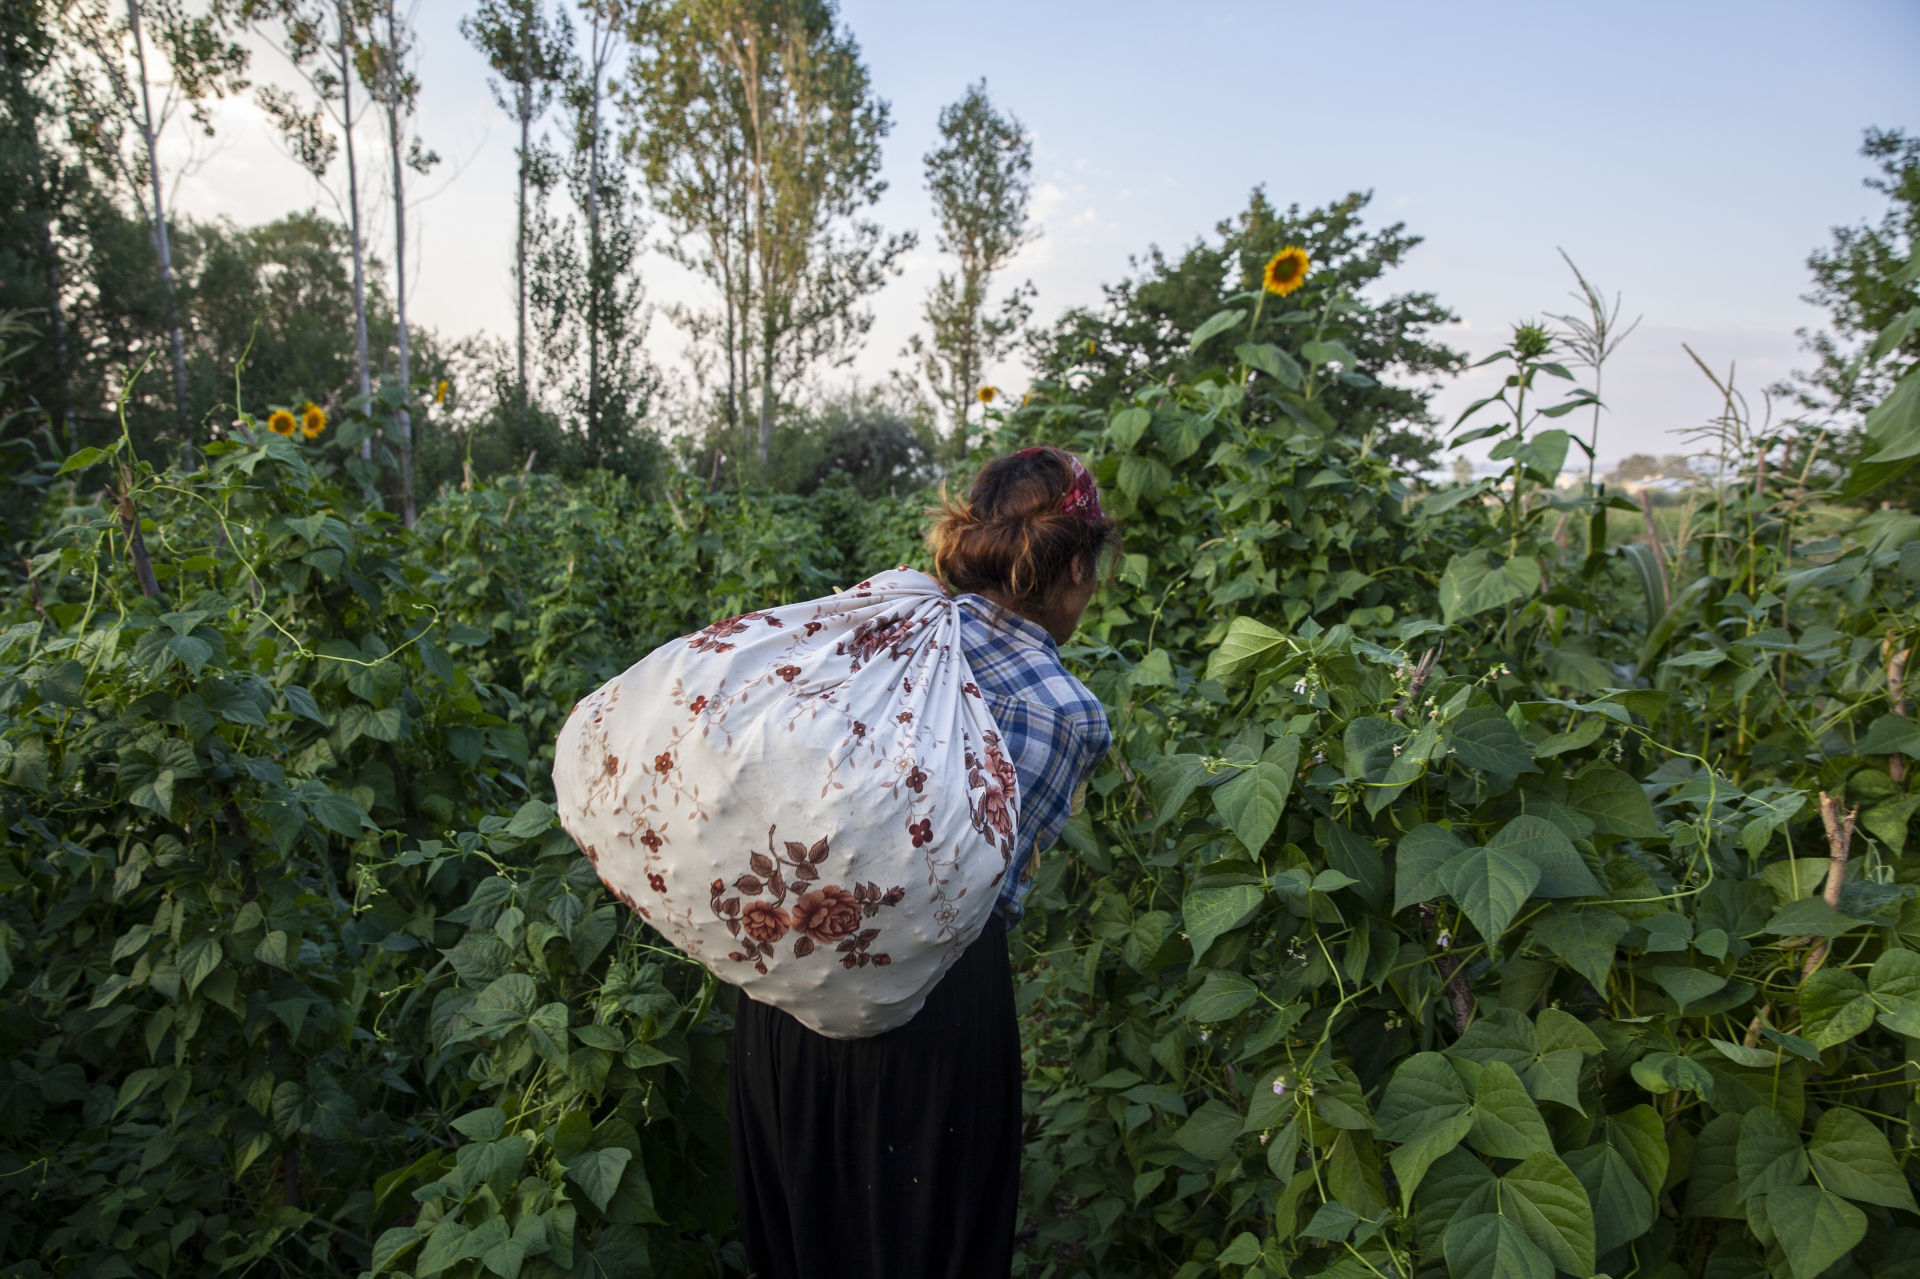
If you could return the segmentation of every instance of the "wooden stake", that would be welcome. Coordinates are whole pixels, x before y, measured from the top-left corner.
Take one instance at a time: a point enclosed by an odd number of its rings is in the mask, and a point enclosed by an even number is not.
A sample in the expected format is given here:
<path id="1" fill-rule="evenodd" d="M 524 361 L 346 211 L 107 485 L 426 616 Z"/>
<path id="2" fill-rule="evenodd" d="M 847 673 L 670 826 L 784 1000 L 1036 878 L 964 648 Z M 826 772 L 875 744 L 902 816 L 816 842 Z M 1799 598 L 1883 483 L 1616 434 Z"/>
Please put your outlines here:
<path id="1" fill-rule="evenodd" d="M 1409 709 L 1417 709 L 1417 701 L 1431 675 L 1432 670 L 1444 645 L 1442 644 L 1429 649 L 1423 655 L 1412 674 L 1406 694 L 1390 713 L 1395 720 L 1400 720 Z"/>
<path id="2" fill-rule="evenodd" d="M 503 517 L 503 526 L 510 521 L 513 510 L 519 496 L 524 495 L 526 480 L 537 455 L 537 450 L 532 450 L 524 464 L 517 491 L 510 499 Z"/>
<path id="3" fill-rule="evenodd" d="M 1850 853 L 1850 842 L 1859 810 L 1857 805 L 1842 818 L 1838 800 L 1822 790 L 1819 797 L 1820 814 L 1827 834 L 1830 852 L 1829 865 L 1823 896 L 1828 905 L 1837 910 Z M 1830 939 L 1822 938 L 1809 953 L 1803 967 L 1803 979 L 1818 970 L 1830 950 Z"/>
<path id="4" fill-rule="evenodd" d="M 117 496 L 118 519 L 127 539 L 129 554 L 143 595 L 149 598 L 159 597 L 160 592 L 140 527 L 140 518 L 132 498 L 133 481 L 130 468 L 122 463 L 121 470 L 122 490 Z"/>
<path id="5" fill-rule="evenodd" d="M 1458 1032 L 1464 1033 L 1472 1022 L 1475 1009 L 1474 999 L 1458 960 L 1444 947 L 1436 958 Z M 1426 934 L 1430 942 L 1434 942 L 1437 923 L 1437 907 L 1432 901 L 1421 904 L 1420 911 Z"/>

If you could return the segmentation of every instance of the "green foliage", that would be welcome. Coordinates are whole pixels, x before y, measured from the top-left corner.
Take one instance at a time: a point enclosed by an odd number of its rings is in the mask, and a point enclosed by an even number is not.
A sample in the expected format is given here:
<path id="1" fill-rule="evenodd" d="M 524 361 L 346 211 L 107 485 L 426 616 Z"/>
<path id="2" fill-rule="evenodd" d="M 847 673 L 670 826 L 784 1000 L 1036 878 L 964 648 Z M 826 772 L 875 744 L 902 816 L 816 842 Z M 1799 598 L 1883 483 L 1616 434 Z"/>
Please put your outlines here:
<path id="1" fill-rule="evenodd" d="M 939 113 L 941 145 L 924 157 L 925 174 L 939 228 L 935 238 L 940 249 L 957 259 L 958 275 L 940 272 L 922 307 L 929 337 L 911 336 L 906 350 L 951 424 L 947 454 L 964 459 L 969 447 L 968 432 L 975 403 L 984 396 L 983 375 L 1009 352 L 1031 314 L 1032 283 L 1017 286 L 1003 298 L 996 315 L 987 311 L 990 282 L 1038 232 L 1029 225 L 1032 142 L 1017 119 L 994 108 L 983 80 Z"/>
<path id="2" fill-rule="evenodd" d="M 1218 244 L 1198 242 L 1174 259 L 1154 248 L 1138 278 L 1105 287 L 1106 303 L 1097 310 L 1073 309 L 1033 341 L 1032 357 L 1039 376 L 1073 388 L 1088 404 L 1109 404 L 1151 382 L 1191 383 L 1235 357 L 1259 367 L 1271 359 L 1275 378 L 1309 361 L 1304 345 L 1311 340 L 1338 342 L 1352 355 L 1343 371 L 1368 377 L 1330 387 L 1326 397 L 1333 415 L 1358 436 L 1374 432 L 1377 452 L 1423 461 L 1435 451 L 1427 402 L 1436 376 L 1463 368 L 1464 357 L 1428 337 L 1432 328 L 1454 318 L 1430 293 L 1397 294 L 1376 305 L 1357 303 L 1351 296 L 1397 266 L 1420 241 L 1399 223 L 1373 231 L 1363 228 L 1359 216 L 1371 197 L 1358 192 L 1326 208 L 1277 210 L 1258 189 L 1241 215 L 1217 225 Z M 1267 259 L 1288 245 L 1303 245 L 1311 257 L 1314 284 L 1345 287 L 1348 294 L 1336 327 L 1312 334 L 1305 327 L 1309 313 L 1300 295 L 1275 301 L 1257 332 L 1226 338 L 1208 327 L 1233 308 L 1249 311 Z M 1251 360 L 1235 351 L 1235 341 L 1254 348 Z"/>
<path id="3" fill-rule="evenodd" d="M 758 486 L 809 496 L 824 486 L 849 484 L 869 498 L 915 492 L 931 479 L 938 438 L 932 408 L 906 384 L 896 381 L 862 388 L 858 385 L 808 398 L 806 402 L 782 406 L 767 462 L 758 474 Z M 687 471 L 715 476 L 713 445 L 703 438 L 684 437 L 677 442 L 684 448 Z M 717 472 L 726 483 L 730 473 L 723 453 Z"/>
<path id="4" fill-rule="evenodd" d="M 1055 383 L 997 419 L 996 448 L 1048 440 L 1083 452 L 1127 530 L 1110 582 L 1065 654 L 1108 708 L 1116 746 L 1036 877 L 1015 942 L 1029 1090 L 1021 1273 L 1100 1276 L 1650 1276 L 1904 1279 L 1920 1236 L 1912 1182 L 1920 1026 L 1920 861 L 1908 849 L 1920 735 L 1901 678 L 1920 626 L 1920 521 L 1876 511 L 1838 537 L 1811 533 L 1807 477 L 1767 471 L 1739 421 L 1722 436 L 1734 481 L 1702 495 L 1678 547 L 1563 550 L 1554 521 L 1605 522 L 1607 499 L 1547 492 L 1570 441 L 1537 416 L 1555 350 L 1541 330 L 1516 331 L 1505 394 L 1488 403 L 1506 483 L 1417 495 L 1349 393 L 1350 294 L 1336 277 L 1293 296 L 1309 338 L 1288 349 L 1256 342 L 1267 298 L 1246 299 L 1202 341 L 1236 349 L 1233 365 L 1093 404 Z M 715 1275 L 744 1267 L 732 1224 L 723 1093 L 732 997 L 606 897 L 545 802 L 550 743 L 576 698 L 648 650 L 717 616 L 822 594 L 880 565 L 916 561 L 919 496 L 871 497 L 840 481 L 797 496 L 518 474 L 444 493 L 411 531 L 363 500 L 342 440 L 287 441 L 255 425 L 162 473 L 133 462 L 129 438 L 76 452 L 44 486 L 30 569 L 0 622 L 0 1035 L 7 1045 L 0 1248 L 21 1275 L 239 1270 L 424 1276 Z"/>
<path id="5" fill-rule="evenodd" d="M 231 401 L 236 393 L 234 368 L 243 358 L 238 389 L 244 404 L 317 402 L 336 412 L 355 388 L 352 292 L 343 262 L 347 247 L 344 230 L 310 212 L 244 230 L 225 224 L 187 224 L 176 237 L 180 276 L 196 326 L 189 354 L 189 384 L 194 403 L 207 409 Z M 370 336 L 376 353 L 384 351 L 394 336 L 391 303 L 376 285 L 369 299 Z"/>
<path id="6" fill-rule="evenodd" d="M 1916 416 L 1915 358 L 1920 355 L 1920 272 L 1915 269 L 1916 230 L 1920 230 L 1920 138 L 1909 138 L 1902 129 L 1868 128 L 1860 155 L 1876 162 L 1879 174 L 1864 183 L 1888 198 L 1889 205 L 1876 224 L 1834 227 L 1830 246 L 1815 251 L 1807 261 L 1815 287 L 1804 299 L 1826 310 L 1832 331 L 1802 332 L 1803 344 L 1818 362 L 1811 371 L 1796 371 L 1790 381 L 1774 387 L 1828 429 L 1839 418 L 1838 461 L 1851 465 L 1850 496 L 1871 493 L 1911 511 L 1920 492 L 1910 472 L 1920 421 Z"/>
<path id="7" fill-rule="evenodd" d="M 1807 263 L 1815 285 L 1806 300 L 1827 310 L 1834 330 L 1809 336 L 1806 344 L 1819 361 L 1816 370 L 1796 375 L 1790 390 L 1807 410 L 1822 411 L 1868 407 L 1884 398 L 1894 380 L 1920 356 L 1920 335 L 1904 327 L 1887 343 L 1888 365 L 1863 379 L 1851 347 L 1871 342 L 1920 304 L 1915 272 L 1908 270 L 1920 225 L 1920 138 L 1908 137 L 1903 129 L 1868 128 L 1859 154 L 1875 163 L 1880 173 L 1864 184 L 1888 198 L 1889 205 L 1877 223 L 1833 228 L 1832 244 L 1811 254 Z"/>
<path id="8" fill-rule="evenodd" d="M 870 74 L 857 43 L 831 4 L 802 0 L 755 5 L 731 1 L 715 6 L 683 2 L 642 9 L 634 14 L 626 33 L 645 53 L 634 59 L 627 100 L 634 126 L 630 153 L 655 206 L 680 242 L 669 251 L 719 289 L 722 303 L 711 311 L 679 316 L 693 337 L 725 362 L 724 397 L 706 447 L 723 447 L 738 474 L 760 476 L 744 459 L 770 460 L 774 415 L 811 369 L 849 357 L 873 322 L 864 305 L 915 242 L 914 233 L 888 235 L 862 215 L 882 194 L 880 143 L 891 127 L 889 104 L 872 94 Z M 761 52 L 742 61 L 727 50 L 752 47 Z"/>
<path id="9" fill-rule="evenodd" d="M 576 697 L 654 644 L 759 601 L 817 596 L 847 577 L 849 557 L 901 556 L 911 506 L 829 488 L 812 500 L 711 495 L 687 481 L 650 503 L 617 478 L 571 490 L 543 475 L 450 495 L 412 532 L 356 503 L 326 445 L 285 440 L 246 418 L 256 444 L 214 444 L 199 467 L 123 472 L 115 486 L 136 509 L 158 593 L 142 595 L 117 504 L 89 505 L 83 486 L 128 459 L 126 444 L 76 454 L 42 517 L 32 585 L 12 597 L 0 640 L 0 821 L 8 830 L 0 905 L 0 1028 L 9 1061 L 0 1172 L 7 1266 L 138 1274 L 270 1265 L 281 1271 L 560 1274 L 594 1263 L 623 1273 L 712 1274 L 733 1256 L 723 1088 L 730 997 L 608 899 L 543 802 L 551 738 Z"/>
<path id="10" fill-rule="evenodd" d="M 1128 551 L 1072 654 L 1112 718 L 1117 748 L 1036 884 L 1019 940 L 1032 1112 L 1024 1206 L 1040 1228 L 1025 1273 L 1074 1256 L 1087 1274 L 1480 1275 L 1768 1273 L 1810 1279 L 1850 1259 L 1862 1274 L 1894 1274 L 1915 1238 L 1910 1203 L 1916 1073 L 1905 1037 L 1920 986 L 1920 866 L 1907 853 L 1906 753 L 1920 726 L 1890 712 L 1886 661 L 1920 629 L 1915 530 L 1880 516 L 1846 539 L 1803 541 L 1805 489 L 1746 473 L 1702 508 L 1684 558 L 1645 561 L 1656 577 L 1644 593 L 1627 553 L 1569 555 L 1547 534 L 1548 520 L 1605 517 L 1604 498 L 1547 496 L 1570 440 L 1536 416 L 1539 376 L 1562 377 L 1545 334 L 1521 329 L 1512 348 L 1496 453 L 1513 461 L 1506 481 L 1412 500 L 1326 401 L 1295 393 L 1243 346 L 1240 367 L 1091 410 L 1059 392 L 1004 419 L 1004 443 L 1056 438 L 1086 450 L 1127 521 Z M 1832 872 L 1815 793 L 1862 806 L 1845 869 Z M 1667 600 L 1659 573 L 1697 582 Z M 1577 390 L 1546 413 L 1588 402 Z"/>

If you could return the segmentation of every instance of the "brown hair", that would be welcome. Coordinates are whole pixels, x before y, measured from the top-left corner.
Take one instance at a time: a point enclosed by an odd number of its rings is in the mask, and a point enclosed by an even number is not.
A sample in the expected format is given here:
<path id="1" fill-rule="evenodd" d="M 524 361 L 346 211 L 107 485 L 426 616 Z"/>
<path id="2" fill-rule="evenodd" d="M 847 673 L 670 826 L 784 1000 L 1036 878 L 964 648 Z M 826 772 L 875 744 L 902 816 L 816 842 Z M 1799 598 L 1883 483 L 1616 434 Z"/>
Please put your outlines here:
<path id="1" fill-rule="evenodd" d="M 1108 516 L 1093 520 L 1062 507 L 1076 481 L 1071 455 L 1052 447 L 993 458 L 981 468 L 965 501 L 956 502 L 943 490 L 940 505 L 927 513 L 936 520 L 925 539 L 933 554 L 935 573 L 953 590 L 963 592 L 999 591 L 1024 604 L 1044 605 L 1079 563 L 1096 572 L 1103 551 L 1120 546 L 1117 527 Z"/>

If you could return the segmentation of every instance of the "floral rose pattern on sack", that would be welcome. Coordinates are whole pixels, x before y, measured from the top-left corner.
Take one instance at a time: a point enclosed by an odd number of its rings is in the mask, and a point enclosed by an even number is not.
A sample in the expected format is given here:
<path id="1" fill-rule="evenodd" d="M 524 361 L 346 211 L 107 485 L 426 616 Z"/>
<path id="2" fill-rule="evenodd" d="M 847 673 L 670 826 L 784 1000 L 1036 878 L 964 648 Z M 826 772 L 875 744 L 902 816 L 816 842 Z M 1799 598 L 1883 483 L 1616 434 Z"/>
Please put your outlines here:
<path id="1" fill-rule="evenodd" d="M 772 893 L 772 898 L 743 902 L 742 895 L 728 896 L 726 881 L 717 878 L 711 885 L 712 909 L 735 937 L 744 940 L 746 951 L 729 953 L 729 960 L 752 963 L 758 972 L 766 973 L 765 959 L 790 931 L 798 934 L 791 949 L 794 959 L 806 958 L 820 945 L 835 945 L 843 968 L 890 965 L 890 955 L 868 950 L 882 929 L 861 929 L 862 920 L 877 915 L 881 906 L 893 907 L 906 896 L 899 886 L 882 892 L 875 884 L 855 884 L 851 891 L 836 885 L 813 886 L 820 876 L 818 868 L 830 855 L 826 837 L 809 846 L 796 841 L 785 841 L 784 854 L 776 849 L 773 826 L 768 830 L 768 853 L 749 854 L 750 872 L 739 876 L 731 886 L 741 894 Z M 790 892 L 798 895 L 791 909 L 782 909 Z"/>
<path id="2" fill-rule="evenodd" d="M 1000 740 L 997 733 L 990 731 L 985 734 L 984 758 L 977 757 L 970 748 L 964 755 L 971 788 L 980 791 L 977 801 L 970 798 L 970 812 L 973 827 L 1000 849 L 1004 863 L 1000 874 L 994 875 L 996 885 L 1010 863 L 1014 840 L 1014 814 L 1011 806 L 1018 787 L 1016 768 L 1000 751 Z"/>
<path id="3" fill-rule="evenodd" d="M 908 654 L 914 633 L 924 625 L 905 617 L 884 617 L 866 622 L 857 627 L 850 641 L 838 645 L 838 652 L 854 657 L 854 670 L 858 670 L 883 650 L 891 649 L 890 658 L 896 660 Z"/>
<path id="4" fill-rule="evenodd" d="M 784 625 L 778 618 L 765 613 L 756 611 L 723 620 L 709 625 L 690 639 L 689 647 L 697 651 L 724 653 L 733 649 L 735 645 L 724 641 L 747 630 L 751 622 L 764 619 L 768 625 L 777 628 Z"/>

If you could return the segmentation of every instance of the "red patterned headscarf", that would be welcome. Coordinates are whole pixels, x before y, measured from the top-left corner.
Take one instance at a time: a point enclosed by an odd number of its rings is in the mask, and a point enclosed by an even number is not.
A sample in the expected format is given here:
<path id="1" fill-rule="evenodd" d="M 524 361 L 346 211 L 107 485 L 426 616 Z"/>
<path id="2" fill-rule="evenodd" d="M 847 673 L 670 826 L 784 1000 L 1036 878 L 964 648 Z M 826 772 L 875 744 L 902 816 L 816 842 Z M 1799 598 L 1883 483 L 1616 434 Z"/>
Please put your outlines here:
<path id="1" fill-rule="evenodd" d="M 1059 509 L 1063 512 L 1074 514 L 1090 523 L 1100 524 L 1105 518 L 1099 499 L 1097 486 L 1091 474 L 1077 457 L 1063 450 L 1042 446 L 1021 450 L 1016 456 L 1024 457 L 1045 453 L 1058 453 L 1066 460 L 1072 477 L 1071 486 L 1062 499 Z"/>

